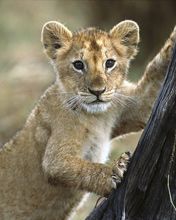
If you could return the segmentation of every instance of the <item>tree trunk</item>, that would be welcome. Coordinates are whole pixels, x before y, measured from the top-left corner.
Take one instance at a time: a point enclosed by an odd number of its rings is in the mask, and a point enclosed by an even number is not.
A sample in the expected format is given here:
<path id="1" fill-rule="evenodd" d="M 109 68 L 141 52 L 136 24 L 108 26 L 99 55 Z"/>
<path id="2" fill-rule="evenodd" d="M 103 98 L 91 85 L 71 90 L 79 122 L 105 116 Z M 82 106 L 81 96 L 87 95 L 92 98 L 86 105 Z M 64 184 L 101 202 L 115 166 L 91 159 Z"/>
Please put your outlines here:
<path id="1" fill-rule="evenodd" d="M 167 73 L 164 84 L 156 101 L 151 115 L 138 144 L 129 166 L 128 170 L 121 185 L 115 190 L 111 194 L 107 200 L 106 200 L 95 209 L 93 211 L 85 220 L 176 220 L 176 149 L 175 151 L 176 143 L 176 46 L 175 46 L 172 58 Z"/>

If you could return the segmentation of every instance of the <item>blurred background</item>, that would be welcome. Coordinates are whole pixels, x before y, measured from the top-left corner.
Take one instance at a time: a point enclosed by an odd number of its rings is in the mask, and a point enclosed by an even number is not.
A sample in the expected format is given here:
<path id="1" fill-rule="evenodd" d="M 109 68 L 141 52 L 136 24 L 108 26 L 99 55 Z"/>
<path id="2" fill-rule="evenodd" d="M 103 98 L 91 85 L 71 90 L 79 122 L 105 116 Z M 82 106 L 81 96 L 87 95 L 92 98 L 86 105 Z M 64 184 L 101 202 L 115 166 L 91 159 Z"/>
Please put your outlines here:
<path id="1" fill-rule="evenodd" d="M 89 26 L 95 26 L 105 30 L 108 30 L 121 21 L 125 19 L 131 19 L 137 22 L 140 26 L 141 42 L 139 46 L 140 51 L 137 57 L 131 66 L 129 74 L 129 79 L 135 81 L 142 75 L 146 65 L 153 56 L 157 53 L 176 23 L 176 1 L 162 0 L 56 0 L 0 0 L 0 146 L 4 143 L 22 127 L 28 115 L 40 96 L 50 84 L 54 81 L 55 77 L 52 68 L 49 64 L 47 59 L 43 53 L 40 41 L 40 36 L 42 25 L 49 20 L 56 20 L 62 22 L 72 30 L 77 30 Z M 114 158 L 127 149 L 134 149 L 139 138 L 140 134 L 132 134 L 119 139 L 113 142 L 113 146 L 112 157 Z M 80 220 L 85 218 L 94 206 L 98 197 L 92 196 L 84 207 L 79 210 L 73 220 Z"/>

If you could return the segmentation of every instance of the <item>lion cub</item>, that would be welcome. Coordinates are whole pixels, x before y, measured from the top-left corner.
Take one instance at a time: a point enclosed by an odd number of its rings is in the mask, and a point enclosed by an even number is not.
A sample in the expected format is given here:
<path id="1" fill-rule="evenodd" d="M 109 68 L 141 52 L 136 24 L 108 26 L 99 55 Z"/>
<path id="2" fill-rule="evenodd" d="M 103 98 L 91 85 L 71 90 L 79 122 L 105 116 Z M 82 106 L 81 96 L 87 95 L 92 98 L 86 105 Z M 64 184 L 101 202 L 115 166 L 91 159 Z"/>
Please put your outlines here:
<path id="1" fill-rule="evenodd" d="M 108 33 L 94 28 L 90 28 L 74 33 L 58 22 L 49 22 L 44 25 L 42 32 L 42 41 L 45 51 L 56 71 L 56 81 L 43 95 L 29 117 L 24 127 L 16 136 L 3 146 L 0 152 L 0 220 L 63 220 L 67 218 L 71 211 L 80 201 L 85 191 L 94 192 L 100 195 L 107 196 L 120 181 L 128 163 L 129 155 L 124 153 L 112 167 L 103 164 L 108 157 L 110 137 L 138 130 L 143 128 L 150 112 L 153 102 L 165 73 L 170 57 L 176 34 L 175 30 L 161 51 L 148 66 L 142 79 L 136 84 L 129 83 L 126 78 L 130 60 L 137 54 L 137 45 L 139 41 L 139 28 L 135 22 L 127 20 L 116 25 Z"/>

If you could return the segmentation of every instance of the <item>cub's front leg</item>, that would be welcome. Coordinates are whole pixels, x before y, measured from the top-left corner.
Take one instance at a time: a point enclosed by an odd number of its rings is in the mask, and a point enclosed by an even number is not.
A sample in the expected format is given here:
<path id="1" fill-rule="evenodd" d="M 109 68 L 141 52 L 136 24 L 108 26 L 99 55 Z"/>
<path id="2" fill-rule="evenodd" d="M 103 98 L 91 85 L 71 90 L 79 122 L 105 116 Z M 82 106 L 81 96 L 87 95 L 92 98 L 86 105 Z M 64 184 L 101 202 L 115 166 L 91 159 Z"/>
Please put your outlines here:
<path id="1" fill-rule="evenodd" d="M 99 195 L 106 196 L 111 192 L 113 188 L 116 188 L 116 185 L 120 183 L 124 173 L 126 171 L 127 165 L 131 154 L 126 153 L 122 154 L 118 161 L 111 167 L 103 164 L 89 162 L 91 161 L 84 160 L 74 154 L 78 146 L 74 145 L 70 146 L 59 146 L 51 139 L 48 144 L 45 153 L 43 160 L 43 168 L 44 172 L 48 179 L 49 183 L 56 185 L 61 184 L 66 187 L 71 187 L 80 190 L 84 190 L 90 192 L 94 192 Z"/>

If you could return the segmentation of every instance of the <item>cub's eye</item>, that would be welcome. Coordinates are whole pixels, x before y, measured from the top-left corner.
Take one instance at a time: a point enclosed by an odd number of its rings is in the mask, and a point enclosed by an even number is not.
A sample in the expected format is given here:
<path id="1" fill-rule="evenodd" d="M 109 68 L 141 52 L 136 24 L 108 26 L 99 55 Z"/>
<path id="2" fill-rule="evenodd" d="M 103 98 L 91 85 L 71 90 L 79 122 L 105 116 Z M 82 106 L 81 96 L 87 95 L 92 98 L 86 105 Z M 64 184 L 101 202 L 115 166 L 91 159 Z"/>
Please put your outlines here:
<path id="1" fill-rule="evenodd" d="M 116 62 L 114 59 L 108 59 L 107 61 L 106 59 L 105 66 L 106 69 L 113 68 Z"/>
<path id="2" fill-rule="evenodd" d="M 84 70 L 84 64 L 81 60 L 77 60 L 72 63 L 75 69 L 80 71 Z"/>

